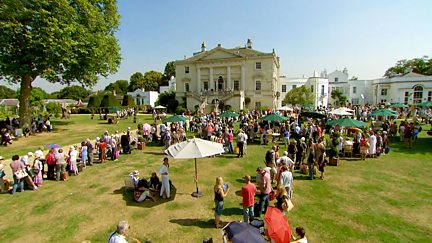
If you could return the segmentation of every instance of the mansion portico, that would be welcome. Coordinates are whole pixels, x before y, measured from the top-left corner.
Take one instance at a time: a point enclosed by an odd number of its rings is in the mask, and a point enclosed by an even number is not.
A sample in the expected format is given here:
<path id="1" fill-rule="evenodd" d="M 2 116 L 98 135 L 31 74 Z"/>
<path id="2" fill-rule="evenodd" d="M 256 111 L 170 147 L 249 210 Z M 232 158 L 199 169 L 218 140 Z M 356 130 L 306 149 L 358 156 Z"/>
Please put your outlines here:
<path id="1" fill-rule="evenodd" d="M 202 108 L 207 112 L 214 110 L 215 108 L 224 109 L 233 108 L 234 110 L 251 109 L 259 109 L 263 107 L 275 108 L 277 105 L 277 92 L 280 65 L 279 60 L 274 51 L 271 53 L 263 53 L 252 48 L 252 43 L 249 39 L 246 46 L 228 49 L 220 45 L 208 51 L 204 42 L 200 52 L 195 53 L 192 57 L 176 61 L 176 98 L 180 102 L 186 102 L 187 108 L 193 110 L 198 107 Z"/>

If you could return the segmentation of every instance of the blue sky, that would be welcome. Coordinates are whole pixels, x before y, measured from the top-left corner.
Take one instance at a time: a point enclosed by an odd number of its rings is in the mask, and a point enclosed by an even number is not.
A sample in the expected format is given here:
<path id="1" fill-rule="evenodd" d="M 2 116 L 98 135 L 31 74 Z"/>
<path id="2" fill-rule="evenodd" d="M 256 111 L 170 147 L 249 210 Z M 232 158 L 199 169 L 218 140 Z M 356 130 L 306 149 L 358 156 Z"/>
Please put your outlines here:
<path id="1" fill-rule="evenodd" d="M 108 83 L 120 79 L 128 79 L 135 72 L 144 72 L 154 70 L 162 72 L 167 61 L 183 59 L 184 55 L 191 56 L 193 52 L 199 51 L 202 40 L 206 42 L 208 49 L 214 48 L 219 43 L 228 48 L 245 45 L 247 39 L 251 38 L 255 49 L 269 53 L 274 48 L 281 61 L 281 74 L 290 77 L 299 77 L 312 74 L 314 70 L 319 71 L 325 69 L 329 72 L 347 67 L 350 76 L 356 76 L 362 79 L 376 78 L 382 76 L 387 68 L 393 65 L 397 60 L 432 55 L 432 0 L 310 0 L 306 1 L 278 0 L 269 1 L 247 0 L 223 0 L 213 1 L 185 0 L 155 1 L 133 0 L 118 0 L 121 23 L 117 36 L 121 47 L 122 62 L 118 73 L 100 81 L 94 90 L 103 89 Z M 63 88 L 57 85 L 49 85 L 38 79 L 34 85 L 45 87 L 49 92 Z"/>

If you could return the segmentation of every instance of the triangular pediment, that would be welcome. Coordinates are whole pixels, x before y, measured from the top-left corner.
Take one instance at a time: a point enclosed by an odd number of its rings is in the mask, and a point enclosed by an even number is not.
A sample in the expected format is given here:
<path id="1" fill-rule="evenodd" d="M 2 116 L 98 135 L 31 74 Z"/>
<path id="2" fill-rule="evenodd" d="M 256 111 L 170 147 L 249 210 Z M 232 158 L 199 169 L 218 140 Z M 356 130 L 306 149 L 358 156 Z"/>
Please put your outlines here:
<path id="1" fill-rule="evenodd" d="M 222 48 L 216 48 L 206 53 L 201 57 L 200 56 L 199 60 L 207 60 L 224 59 L 235 58 L 239 58 L 243 57 L 242 55 L 234 53 L 231 52 Z"/>

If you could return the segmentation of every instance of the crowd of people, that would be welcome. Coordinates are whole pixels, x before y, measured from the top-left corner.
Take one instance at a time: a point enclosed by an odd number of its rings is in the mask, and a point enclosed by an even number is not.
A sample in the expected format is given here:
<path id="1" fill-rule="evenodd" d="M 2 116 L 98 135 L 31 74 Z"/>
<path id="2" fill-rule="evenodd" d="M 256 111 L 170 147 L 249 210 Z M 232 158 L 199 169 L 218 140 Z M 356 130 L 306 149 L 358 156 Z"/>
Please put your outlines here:
<path id="1" fill-rule="evenodd" d="M 132 138 L 130 128 L 121 135 L 117 132 L 110 134 L 106 131 L 92 143 L 90 139 L 86 139 L 77 146 L 70 146 L 68 152 L 53 146 L 45 156 L 43 152 L 44 146 L 23 156 L 14 155 L 10 164 L 13 174 L 13 183 L 5 180 L 4 164 L 0 163 L 0 182 L 3 192 L 8 191 L 7 184 L 12 184 L 11 194 L 24 190 L 24 182 L 32 190 L 36 190 L 43 185 L 43 180 L 66 180 L 68 175 L 78 175 L 87 165 L 93 165 L 95 155 L 101 163 L 107 160 L 116 160 L 121 152 L 129 153 L 135 144 L 141 142 L 145 143 L 154 142 L 166 147 L 185 140 L 187 131 L 193 132 L 202 138 L 222 144 L 226 152 L 241 158 L 247 155 L 247 144 L 272 145 L 262 156 L 263 163 L 257 165 L 255 182 L 249 174 L 244 177 L 245 183 L 242 188 L 243 221 L 249 223 L 265 214 L 270 205 L 287 214 L 293 207 L 294 187 L 294 178 L 293 173 L 297 170 L 305 174 L 312 180 L 316 178 L 325 179 L 325 169 L 330 161 L 343 155 L 348 151 L 362 159 L 373 158 L 389 153 L 391 144 L 397 140 L 404 142 L 411 148 L 422 128 L 419 124 L 420 119 L 426 122 L 431 122 L 431 109 L 421 109 L 414 112 L 414 118 L 412 122 L 405 120 L 398 125 L 395 121 L 376 119 L 369 128 L 355 129 L 328 125 L 328 120 L 336 118 L 323 108 L 317 108 L 325 116 L 321 119 L 302 117 L 295 111 L 286 122 L 265 122 L 260 119 L 269 112 L 263 111 L 242 112 L 238 117 L 219 117 L 214 113 L 194 117 L 184 115 L 187 119 L 183 122 L 144 124 L 138 126 L 137 139 Z M 142 203 L 145 199 L 156 200 L 156 195 L 170 199 L 172 184 L 169 179 L 169 160 L 165 157 L 159 169 L 160 180 L 157 173 L 153 171 L 149 180 L 140 177 L 138 171 L 133 171 L 129 176 L 134 184 L 134 200 Z M 214 184 L 215 228 L 224 226 L 221 220 L 225 200 L 229 195 L 230 188 L 219 175 Z M 354 109 L 358 120 L 371 120 L 369 115 L 375 107 L 360 107 Z M 298 227 L 296 231 L 299 242 L 307 242 L 304 228 Z M 406 110 L 402 109 L 399 113 L 404 114 Z M 406 113 L 406 118 L 413 113 Z M 282 111 L 281 115 L 289 116 Z M 47 164 L 47 173 L 44 172 Z M 4 159 L 0 156 L 0 162 Z"/>

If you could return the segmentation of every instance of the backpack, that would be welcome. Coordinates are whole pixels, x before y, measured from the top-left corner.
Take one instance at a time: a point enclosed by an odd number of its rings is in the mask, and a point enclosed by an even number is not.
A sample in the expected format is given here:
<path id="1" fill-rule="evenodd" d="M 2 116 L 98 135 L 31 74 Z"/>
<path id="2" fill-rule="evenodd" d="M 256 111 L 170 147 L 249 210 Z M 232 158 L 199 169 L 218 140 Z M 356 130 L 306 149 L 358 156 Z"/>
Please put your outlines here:
<path id="1" fill-rule="evenodd" d="M 265 155 L 265 159 L 266 163 L 270 163 L 272 161 L 273 157 L 273 155 L 272 150 L 268 150 Z"/>

